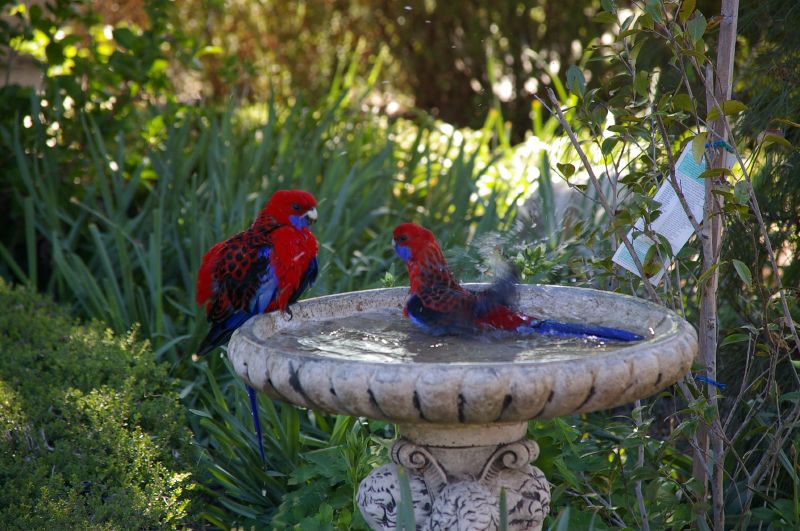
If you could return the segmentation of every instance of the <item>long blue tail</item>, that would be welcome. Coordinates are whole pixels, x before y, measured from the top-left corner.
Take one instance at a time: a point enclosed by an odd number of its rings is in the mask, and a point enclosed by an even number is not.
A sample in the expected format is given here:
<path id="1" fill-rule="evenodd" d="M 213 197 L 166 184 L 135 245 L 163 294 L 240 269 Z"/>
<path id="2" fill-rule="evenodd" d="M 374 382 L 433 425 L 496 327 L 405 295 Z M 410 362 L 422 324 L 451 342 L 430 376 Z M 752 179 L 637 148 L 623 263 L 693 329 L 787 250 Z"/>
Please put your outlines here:
<path id="1" fill-rule="evenodd" d="M 607 327 L 578 324 L 576 323 L 564 323 L 548 320 L 543 320 L 539 321 L 534 321 L 529 325 L 523 325 L 517 330 L 520 332 L 526 332 L 563 337 L 577 337 L 590 338 L 602 340 L 621 341 L 638 341 L 643 339 L 643 337 L 634 333 L 624 330 Z"/>
<path id="2" fill-rule="evenodd" d="M 258 409 L 256 392 L 250 385 L 246 385 L 250 403 L 250 408 L 256 433 L 259 449 L 259 451 L 262 461 L 265 461 L 265 454 L 263 445 L 262 432 L 259 416 Z"/>

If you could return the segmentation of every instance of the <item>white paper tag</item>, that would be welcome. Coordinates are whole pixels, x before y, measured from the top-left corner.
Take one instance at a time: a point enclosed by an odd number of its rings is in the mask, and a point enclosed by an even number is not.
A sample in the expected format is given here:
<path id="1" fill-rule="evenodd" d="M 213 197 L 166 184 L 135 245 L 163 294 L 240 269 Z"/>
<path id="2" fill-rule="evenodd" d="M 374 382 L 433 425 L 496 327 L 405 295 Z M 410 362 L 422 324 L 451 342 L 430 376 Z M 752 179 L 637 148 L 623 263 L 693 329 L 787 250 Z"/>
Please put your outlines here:
<path id="1" fill-rule="evenodd" d="M 675 190 L 669 181 L 665 181 L 655 194 L 654 199 L 660 203 L 660 215 L 650 226 L 653 232 L 666 238 L 671 245 L 673 256 L 677 254 L 694 232 L 694 228 L 685 211 Z M 700 176 L 705 170 L 705 157 L 699 162 L 694 159 L 691 141 L 685 147 L 676 163 L 676 178 L 680 189 L 693 216 L 698 223 L 702 221 L 705 196 L 705 182 Z M 655 242 L 649 237 L 643 234 L 644 221 L 641 217 L 627 235 L 642 264 L 648 252 Z M 612 258 L 613 262 L 638 275 L 639 271 L 625 245 L 621 244 Z M 647 279 L 656 286 L 662 278 L 669 264 L 669 258 L 666 258 L 658 272 Z M 634 231 L 638 234 L 635 238 Z"/>

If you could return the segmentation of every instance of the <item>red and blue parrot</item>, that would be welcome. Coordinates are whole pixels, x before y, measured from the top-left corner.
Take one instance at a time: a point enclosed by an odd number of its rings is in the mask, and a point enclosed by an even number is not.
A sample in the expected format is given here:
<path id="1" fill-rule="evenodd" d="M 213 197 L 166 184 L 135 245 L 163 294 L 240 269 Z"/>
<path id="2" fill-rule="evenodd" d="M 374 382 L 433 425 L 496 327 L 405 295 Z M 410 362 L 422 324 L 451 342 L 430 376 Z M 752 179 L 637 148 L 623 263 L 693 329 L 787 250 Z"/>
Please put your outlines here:
<path id="1" fill-rule="evenodd" d="M 316 199 L 309 193 L 298 190 L 280 190 L 273 194 L 252 225 L 244 231 L 218 243 L 204 254 L 198 275 L 196 289 L 196 303 L 204 306 L 211 328 L 198 348 L 197 355 L 203 355 L 228 341 L 234 331 L 255 315 L 276 311 L 291 313 L 290 307 L 316 279 L 318 271 L 317 255 L 318 243 L 308 227 L 317 220 Z M 260 453 L 263 461 L 264 451 L 255 392 L 251 387 L 247 387 Z"/>
<path id="2" fill-rule="evenodd" d="M 634 341 L 643 339 L 639 335 L 623 330 L 605 327 L 538 319 L 524 314 L 514 309 L 517 275 L 513 270 L 482 291 L 472 291 L 461 286 L 452 274 L 433 233 L 421 226 L 411 223 L 403 223 L 393 230 L 393 243 L 397 254 L 406 264 L 410 282 L 410 293 L 404 308 L 404 314 L 416 326 L 425 332 L 434 335 L 473 333 L 492 330 L 503 330 L 523 334 L 536 334 L 618 341 Z"/>

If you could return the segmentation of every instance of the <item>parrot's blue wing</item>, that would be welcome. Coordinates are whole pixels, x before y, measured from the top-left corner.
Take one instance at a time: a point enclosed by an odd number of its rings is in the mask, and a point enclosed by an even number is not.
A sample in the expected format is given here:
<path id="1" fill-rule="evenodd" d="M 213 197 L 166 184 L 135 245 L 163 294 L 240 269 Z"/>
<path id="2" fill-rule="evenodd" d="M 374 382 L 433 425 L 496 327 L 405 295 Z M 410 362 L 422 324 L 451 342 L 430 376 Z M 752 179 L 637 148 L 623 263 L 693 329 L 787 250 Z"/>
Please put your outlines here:
<path id="1" fill-rule="evenodd" d="M 425 305 L 420 297 L 414 293 L 407 301 L 405 308 L 409 318 L 413 324 L 426 333 L 436 336 L 451 334 L 471 334 L 477 331 L 474 325 L 471 314 L 464 311 L 470 306 L 452 308 L 452 312 L 440 312 Z"/>
<path id="2" fill-rule="evenodd" d="M 406 311 L 411 322 L 420 329 L 426 333 L 437 336 L 444 335 L 450 332 L 451 319 L 447 314 L 433 310 L 424 306 L 421 299 L 417 295 L 413 295 L 406 301 Z"/>
<path id="3" fill-rule="evenodd" d="M 202 356 L 228 341 L 235 330 L 244 324 L 251 317 L 263 312 L 276 296 L 277 292 L 278 281 L 269 263 L 270 246 L 263 246 L 253 253 L 253 257 L 242 281 L 237 283 L 234 279 L 223 281 L 219 289 L 221 293 L 215 302 L 215 306 L 209 314 L 209 320 L 212 324 L 208 333 L 198 348 L 197 355 Z"/>

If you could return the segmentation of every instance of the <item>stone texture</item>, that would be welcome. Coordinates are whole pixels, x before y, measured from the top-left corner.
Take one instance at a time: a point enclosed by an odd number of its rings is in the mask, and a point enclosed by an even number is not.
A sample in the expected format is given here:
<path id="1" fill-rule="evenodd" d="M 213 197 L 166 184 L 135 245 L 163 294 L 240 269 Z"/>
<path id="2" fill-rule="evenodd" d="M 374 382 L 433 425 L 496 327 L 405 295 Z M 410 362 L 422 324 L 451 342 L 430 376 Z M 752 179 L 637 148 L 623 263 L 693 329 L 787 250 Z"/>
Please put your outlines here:
<path id="1" fill-rule="evenodd" d="M 424 531 L 465 530 L 498 530 L 499 522 L 501 489 L 505 490 L 508 530 L 539 530 L 549 510 L 550 490 L 549 485 L 541 471 L 529 464 L 538 454 L 538 447 L 534 442 L 522 439 L 499 444 L 463 446 L 440 446 L 436 444 L 438 437 L 444 437 L 441 442 L 449 442 L 444 430 L 437 430 L 427 433 L 422 429 L 415 432 L 415 436 L 426 441 L 424 446 L 403 436 L 395 442 L 389 454 L 393 463 L 374 470 L 360 485 L 357 502 L 370 528 L 377 530 L 392 530 L 397 528 L 399 507 L 402 499 L 397 467 L 407 469 L 416 529 Z M 499 430 L 491 426 L 474 427 L 477 432 L 496 440 Z M 518 425 L 506 425 L 500 431 L 509 437 L 519 433 Z"/>
<path id="2" fill-rule="evenodd" d="M 269 337 L 281 330 L 297 327 L 302 323 L 391 307 L 401 308 L 408 292 L 404 287 L 341 294 L 304 301 L 293 306 L 293 319 L 275 313 L 256 317 L 237 331 L 230 342 L 229 355 L 238 374 L 254 387 L 276 398 L 318 410 L 377 418 L 400 423 L 480 424 L 490 422 L 511 422 L 553 417 L 614 407 L 653 394 L 674 383 L 688 371 L 697 349 L 696 332 L 687 322 L 665 308 L 632 297 L 582 288 L 523 285 L 520 289 L 520 306 L 525 312 L 556 319 L 591 322 L 600 325 L 631 329 L 648 335 L 646 340 L 615 350 L 569 361 L 499 363 L 405 363 L 391 364 L 316 357 L 312 354 L 278 352 L 270 348 Z"/>

